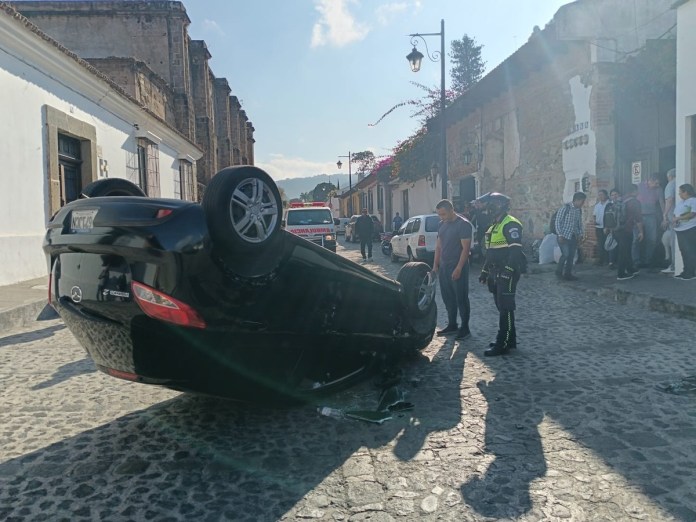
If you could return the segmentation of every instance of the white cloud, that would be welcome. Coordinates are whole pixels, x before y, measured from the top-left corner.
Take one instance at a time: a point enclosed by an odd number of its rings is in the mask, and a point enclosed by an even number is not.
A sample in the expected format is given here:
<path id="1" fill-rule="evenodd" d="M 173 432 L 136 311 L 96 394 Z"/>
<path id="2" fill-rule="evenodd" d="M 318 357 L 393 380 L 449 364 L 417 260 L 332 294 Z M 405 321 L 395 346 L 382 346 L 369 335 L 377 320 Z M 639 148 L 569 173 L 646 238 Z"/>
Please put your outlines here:
<path id="1" fill-rule="evenodd" d="M 355 0 L 315 0 L 315 8 L 320 13 L 320 17 L 313 27 L 312 34 L 311 47 L 320 47 L 326 45 L 342 47 L 356 41 L 360 41 L 366 37 L 369 31 L 367 25 L 357 22 L 353 15 L 348 11 L 348 4 L 355 3 Z"/>
<path id="2" fill-rule="evenodd" d="M 380 5 L 375 11 L 375 15 L 378 22 L 383 25 L 387 25 L 393 18 L 395 16 L 403 12 L 409 8 L 409 4 L 405 2 L 391 2 L 393 3 L 384 4 Z"/>
<path id="3" fill-rule="evenodd" d="M 202 28 L 205 33 L 210 33 L 215 34 L 224 37 L 225 33 L 216 21 L 208 19 L 204 19 L 202 23 Z"/>
<path id="4" fill-rule="evenodd" d="M 317 162 L 295 157 L 287 157 L 281 154 L 271 154 L 269 160 L 265 162 L 257 161 L 255 165 L 266 171 L 274 180 L 278 180 L 313 176 L 321 174 L 335 174 L 337 171 L 336 162 Z"/>

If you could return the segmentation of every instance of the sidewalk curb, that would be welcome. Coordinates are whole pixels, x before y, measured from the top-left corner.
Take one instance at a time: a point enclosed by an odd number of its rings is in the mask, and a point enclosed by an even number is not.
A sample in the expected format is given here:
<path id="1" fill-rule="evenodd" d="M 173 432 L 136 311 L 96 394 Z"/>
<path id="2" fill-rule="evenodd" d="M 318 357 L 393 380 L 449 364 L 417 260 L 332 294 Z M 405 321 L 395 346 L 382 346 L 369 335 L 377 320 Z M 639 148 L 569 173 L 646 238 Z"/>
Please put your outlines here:
<path id="1" fill-rule="evenodd" d="M 631 292 L 618 288 L 584 288 L 574 285 L 568 286 L 602 297 L 607 297 L 621 304 L 628 304 L 644 308 L 648 310 L 668 314 L 680 318 L 696 321 L 696 306 L 675 303 L 665 298 L 657 297 L 646 294 Z"/>
<path id="2" fill-rule="evenodd" d="M 0 333 L 11 329 L 23 327 L 37 320 L 43 320 L 54 319 L 58 317 L 57 313 L 47 304 L 46 299 L 38 299 L 38 300 L 9 309 L 0 312 Z"/>

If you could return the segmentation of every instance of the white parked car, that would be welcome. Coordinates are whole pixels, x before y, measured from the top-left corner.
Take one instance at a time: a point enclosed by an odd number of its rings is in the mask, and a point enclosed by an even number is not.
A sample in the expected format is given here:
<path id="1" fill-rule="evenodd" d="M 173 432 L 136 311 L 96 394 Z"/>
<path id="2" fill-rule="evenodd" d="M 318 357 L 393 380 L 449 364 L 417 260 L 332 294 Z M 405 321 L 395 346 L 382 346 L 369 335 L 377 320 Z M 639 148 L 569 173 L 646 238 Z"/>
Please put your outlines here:
<path id="1" fill-rule="evenodd" d="M 436 213 L 414 216 L 405 221 L 391 240 L 392 251 L 391 260 L 395 262 L 400 259 L 422 261 L 432 265 L 433 264 L 440 218 Z M 472 226 L 472 235 L 471 252 L 475 253 L 477 246 L 474 238 L 476 229 Z"/>
<path id="2" fill-rule="evenodd" d="M 432 265 L 434 258 L 438 230 L 440 219 L 437 214 L 422 215 L 414 216 L 406 220 L 391 240 L 392 250 L 391 258 L 393 262 L 401 259 L 422 261 Z"/>
<path id="3" fill-rule="evenodd" d="M 346 228 L 346 224 L 349 222 L 350 218 L 342 217 L 340 218 L 336 218 L 335 217 L 334 222 L 336 226 L 336 234 L 341 235 L 345 234 Z"/>

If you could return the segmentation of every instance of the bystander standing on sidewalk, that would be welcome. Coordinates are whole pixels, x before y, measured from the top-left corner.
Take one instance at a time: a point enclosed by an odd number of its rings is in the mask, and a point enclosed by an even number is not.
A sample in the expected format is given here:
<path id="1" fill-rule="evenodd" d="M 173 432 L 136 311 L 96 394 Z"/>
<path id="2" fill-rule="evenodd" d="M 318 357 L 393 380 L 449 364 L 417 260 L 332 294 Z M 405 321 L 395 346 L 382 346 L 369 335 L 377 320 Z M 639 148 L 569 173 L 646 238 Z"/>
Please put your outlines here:
<path id="1" fill-rule="evenodd" d="M 659 174 L 652 174 L 647 181 L 642 182 L 638 186 L 638 193 L 637 198 L 640 203 L 643 227 L 643 241 L 637 241 L 637 236 L 635 236 L 632 248 L 632 258 L 634 265 L 638 268 L 647 268 L 652 266 L 653 261 L 653 257 L 657 243 L 659 226 L 658 217 L 663 216 L 665 204 L 663 191 L 660 187 Z"/>
<path id="2" fill-rule="evenodd" d="M 618 228 L 613 232 L 618 243 L 616 250 L 618 250 L 618 256 L 617 261 L 618 267 L 617 280 L 621 281 L 633 278 L 638 273 L 633 264 L 632 251 L 632 247 L 634 240 L 634 230 L 638 232 L 635 233 L 635 239 L 639 242 L 643 240 L 643 226 L 640 202 L 636 198 L 638 187 L 631 184 L 621 204 L 623 205 L 623 219 Z"/>
<path id="3" fill-rule="evenodd" d="M 674 213 L 674 228 L 676 232 L 679 248 L 683 258 L 684 266 L 683 272 L 675 277 L 684 280 L 689 280 L 696 279 L 696 192 L 691 184 L 684 184 L 679 187 L 679 194 L 680 200 L 677 202 Z"/>
<path id="4" fill-rule="evenodd" d="M 613 188 L 609 194 L 609 200 L 605 209 L 605 214 L 607 209 L 615 204 L 621 204 L 622 196 L 621 192 L 617 188 Z M 617 267 L 618 249 L 614 248 L 608 252 L 609 268 L 614 269 Z M 607 230 L 605 228 L 605 235 L 607 234 Z"/>
<path id="5" fill-rule="evenodd" d="M 562 206 L 557 213 L 555 224 L 561 255 L 556 272 L 556 277 L 568 280 L 575 280 L 578 278 L 572 274 L 572 269 L 575 256 L 578 246 L 584 239 L 584 235 L 582 221 L 582 207 L 586 200 L 586 195 L 582 192 L 576 192 L 573 197 L 572 202 Z"/>
<path id="6" fill-rule="evenodd" d="M 593 222 L 595 229 L 597 244 L 597 248 L 598 260 L 595 264 L 598 266 L 604 266 L 608 261 L 608 253 L 606 250 L 604 245 L 606 237 L 604 230 L 604 214 L 608 201 L 608 194 L 606 190 L 602 189 L 598 191 L 598 200 L 594 207 L 593 214 Z"/>
<path id="7" fill-rule="evenodd" d="M 671 169 L 667 173 L 668 182 L 665 188 L 664 193 L 665 205 L 664 209 L 662 227 L 664 231 L 662 241 L 665 252 L 665 257 L 669 257 L 669 266 L 661 271 L 662 273 L 669 274 L 674 273 L 675 269 L 676 239 L 676 234 L 674 230 L 674 212 L 676 200 L 676 192 L 675 169 Z"/>

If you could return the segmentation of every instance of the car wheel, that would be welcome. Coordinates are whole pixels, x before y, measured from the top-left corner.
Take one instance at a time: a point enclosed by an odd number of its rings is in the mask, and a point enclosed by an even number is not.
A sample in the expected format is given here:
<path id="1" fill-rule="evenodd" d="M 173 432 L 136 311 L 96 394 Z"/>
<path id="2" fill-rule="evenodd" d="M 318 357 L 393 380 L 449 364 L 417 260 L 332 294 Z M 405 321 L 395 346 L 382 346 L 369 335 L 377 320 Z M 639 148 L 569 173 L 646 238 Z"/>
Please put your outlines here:
<path id="1" fill-rule="evenodd" d="M 211 237 L 215 246 L 220 246 L 229 253 L 259 253 L 272 245 L 280 235 L 282 202 L 278 188 L 270 176 L 262 170 L 253 166 L 239 166 L 224 168 L 214 176 L 206 189 L 202 203 Z"/>
<path id="2" fill-rule="evenodd" d="M 432 275 L 427 264 L 419 262 L 408 262 L 401 268 L 396 280 L 401 283 L 403 288 L 403 302 L 412 327 L 418 334 L 428 334 L 434 331 L 436 320 L 435 287 L 435 279 Z"/>
<path id="3" fill-rule="evenodd" d="M 399 261 L 399 257 L 392 251 L 390 258 L 391 262 L 393 262 L 395 263 Z"/>
<path id="4" fill-rule="evenodd" d="M 85 186 L 81 192 L 80 197 L 85 198 L 113 196 L 126 196 L 147 197 L 144 191 L 137 185 L 125 179 L 119 178 L 109 178 L 92 182 Z"/>

